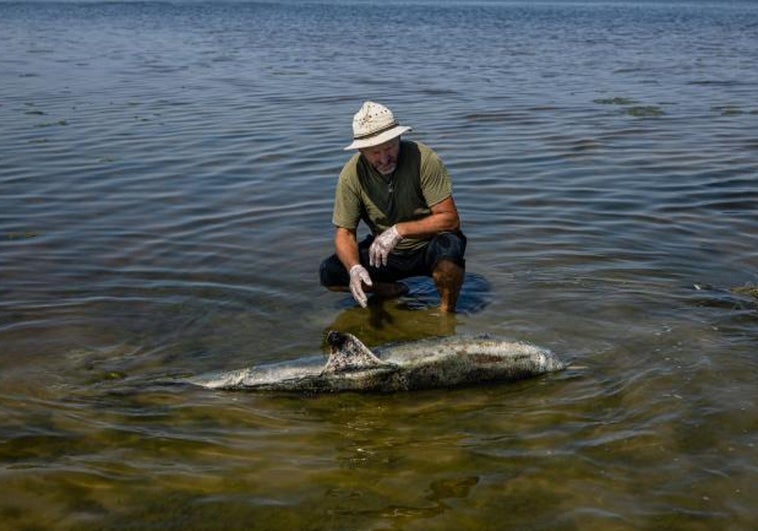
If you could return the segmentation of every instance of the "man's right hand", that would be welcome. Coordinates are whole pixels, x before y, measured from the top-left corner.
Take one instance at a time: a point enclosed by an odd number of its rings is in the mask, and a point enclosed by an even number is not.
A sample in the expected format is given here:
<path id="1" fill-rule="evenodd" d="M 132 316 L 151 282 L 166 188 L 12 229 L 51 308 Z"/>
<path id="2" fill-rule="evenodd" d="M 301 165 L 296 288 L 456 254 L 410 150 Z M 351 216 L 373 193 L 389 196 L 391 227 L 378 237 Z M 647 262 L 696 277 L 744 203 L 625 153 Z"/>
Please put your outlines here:
<path id="1" fill-rule="evenodd" d="M 350 280 L 349 287 L 352 295 L 357 302 L 364 308 L 367 306 L 367 297 L 364 291 L 362 284 L 366 284 L 368 286 L 372 286 L 372 281 L 368 272 L 362 265 L 356 264 L 349 270 Z"/>

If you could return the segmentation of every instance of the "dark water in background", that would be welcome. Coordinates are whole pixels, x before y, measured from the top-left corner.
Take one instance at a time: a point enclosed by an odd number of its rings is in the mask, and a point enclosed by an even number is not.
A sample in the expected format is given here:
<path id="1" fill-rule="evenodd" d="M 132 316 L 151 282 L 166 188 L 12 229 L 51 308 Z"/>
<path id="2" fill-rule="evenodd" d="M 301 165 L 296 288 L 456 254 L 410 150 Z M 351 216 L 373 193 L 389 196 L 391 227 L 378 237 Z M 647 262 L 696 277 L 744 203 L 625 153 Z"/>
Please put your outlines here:
<path id="1" fill-rule="evenodd" d="M 758 284 L 758 6 L 751 2 L 452 2 L 111 3 L 0 3 L 0 480 L 0 528 L 395 529 L 554 528 L 579 529 L 752 529 L 758 524 L 756 462 L 758 298 L 743 288 Z M 434 289 L 417 281 L 409 298 L 360 309 L 317 286 L 317 264 L 331 249 L 331 201 L 336 176 L 345 159 L 352 115 L 366 98 L 385 103 L 447 162 L 470 244 L 461 313 L 447 320 L 436 315 Z M 154 383 L 172 376 L 297 357 L 317 351 L 327 327 L 353 331 L 371 344 L 438 334 L 487 332 L 524 339 L 551 348 L 581 367 L 557 376 L 519 384 L 390 396 L 283 397 L 206 391 Z"/>

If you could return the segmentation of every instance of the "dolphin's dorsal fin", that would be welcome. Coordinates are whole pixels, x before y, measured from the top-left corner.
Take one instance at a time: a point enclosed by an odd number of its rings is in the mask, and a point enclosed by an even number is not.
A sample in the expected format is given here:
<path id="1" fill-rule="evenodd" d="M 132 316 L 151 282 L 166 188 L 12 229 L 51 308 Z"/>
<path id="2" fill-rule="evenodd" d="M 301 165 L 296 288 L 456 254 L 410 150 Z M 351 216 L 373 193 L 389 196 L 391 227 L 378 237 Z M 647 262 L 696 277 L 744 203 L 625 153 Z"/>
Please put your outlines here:
<path id="1" fill-rule="evenodd" d="M 379 359 L 374 353 L 352 334 L 334 331 L 330 331 L 327 335 L 327 341 L 330 347 L 330 351 L 329 358 L 324 368 L 324 372 L 338 373 L 345 372 L 365 370 L 373 368 L 392 365 Z"/>

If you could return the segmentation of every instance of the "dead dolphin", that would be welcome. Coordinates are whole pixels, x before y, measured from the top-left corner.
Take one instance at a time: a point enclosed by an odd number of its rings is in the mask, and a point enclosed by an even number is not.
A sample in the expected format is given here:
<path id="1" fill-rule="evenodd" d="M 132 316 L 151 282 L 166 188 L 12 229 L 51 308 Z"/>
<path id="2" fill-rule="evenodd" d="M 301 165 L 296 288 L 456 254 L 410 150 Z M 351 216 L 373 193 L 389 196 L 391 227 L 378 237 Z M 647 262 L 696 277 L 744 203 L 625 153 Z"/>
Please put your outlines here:
<path id="1" fill-rule="evenodd" d="M 290 362 L 271 364 L 190 378 L 190 383 L 213 389 L 226 389 L 301 392 L 329 392 L 358 391 L 391 392 L 470 385 L 483 382 L 518 380 L 564 369 L 566 365 L 551 351 L 526 343 L 483 337 L 466 338 L 460 336 L 430 339 L 388 345 L 371 350 L 352 334 L 330 331 L 327 336 L 329 356 L 325 365 L 322 356 L 314 356 Z"/>

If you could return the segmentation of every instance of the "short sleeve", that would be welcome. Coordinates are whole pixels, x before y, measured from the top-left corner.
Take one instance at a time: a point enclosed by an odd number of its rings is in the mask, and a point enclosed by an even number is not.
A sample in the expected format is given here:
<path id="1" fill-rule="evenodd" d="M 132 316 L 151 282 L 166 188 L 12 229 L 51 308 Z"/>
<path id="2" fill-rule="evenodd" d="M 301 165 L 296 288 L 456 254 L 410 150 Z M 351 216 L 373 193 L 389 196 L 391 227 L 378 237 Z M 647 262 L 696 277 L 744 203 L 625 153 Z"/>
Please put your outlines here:
<path id="1" fill-rule="evenodd" d="M 335 192 L 335 196 L 332 222 L 334 226 L 354 230 L 357 228 L 360 221 L 361 204 L 360 195 L 360 190 L 356 167 L 356 161 L 357 157 L 353 157 L 350 161 L 348 161 L 340 174 Z"/>

